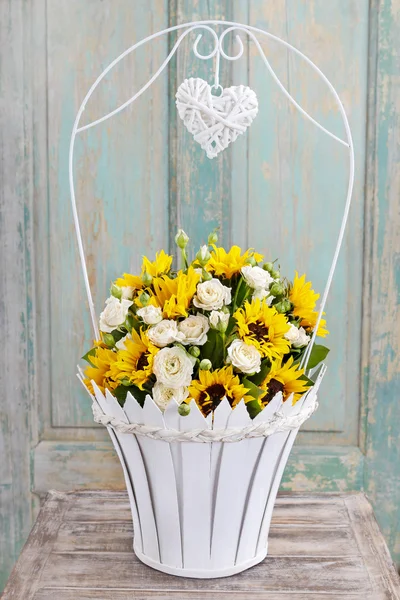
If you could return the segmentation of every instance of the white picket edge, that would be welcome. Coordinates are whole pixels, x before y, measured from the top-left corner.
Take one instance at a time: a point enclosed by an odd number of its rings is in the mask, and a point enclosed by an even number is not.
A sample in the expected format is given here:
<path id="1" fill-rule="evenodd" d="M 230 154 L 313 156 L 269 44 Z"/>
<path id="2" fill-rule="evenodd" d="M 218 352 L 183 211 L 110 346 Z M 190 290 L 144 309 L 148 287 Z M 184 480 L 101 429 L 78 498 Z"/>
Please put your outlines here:
<path id="1" fill-rule="evenodd" d="M 210 444 L 199 444 L 195 442 L 189 442 L 185 443 L 179 442 L 182 460 L 182 478 L 180 483 L 182 492 L 182 512 L 183 558 L 184 569 L 208 569 L 210 565 L 210 550 L 211 536 L 210 527 L 211 519 L 212 487 L 210 477 L 210 471 L 211 449 Z M 180 417 L 179 431 L 187 431 L 193 429 L 205 429 L 211 427 L 193 399 L 190 404 L 190 415 Z"/>
<path id="2" fill-rule="evenodd" d="M 164 441 L 151 439 L 144 436 L 138 436 L 138 441 L 144 461 L 153 503 L 153 507 L 158 535 L 160 558 L 161 563 L 177 568 L 182 568 L 182 546 L 177 488 L 178 484 L 175 473 L 174 465 L 169 443 Z M 162 413 L 151 397 L 147 395 L 143 407 L 131 414 L 126 410 L 129 420 L 131 417 L 139 418 L 142 424 L 165 427 L 165 423 Z"/>
<path id="3" fill-rule="evenodd" d="M 160 560 L 158 538 L 150 493 L 142 455 L 137 439 L 135 435 L 118 433 L 112 430 L 114 435 L 116 435 L 123 452 L 126 467 L 130 475 L 135 499 L 135 508 L 140 524 L 142 535 L 142 551 L 150 556 L 153 560 Z M 116 399 L 106 389 L 107 410 L 113 415 L 119 418 L 124 422 L 129 423 L 129 419 L 126 413 L 120 406 Z M 132 402 L 138 405 L 137 401 L 128 394 L 125 403 L 125 407 Z M 135 547 L 137 542 L 135 533 Z"/>
<path id="4" fill-rule="evenodd" d="M 107 427 L 108 432 L 122 467 L 126 486 L 130 503 L 133 523 L 135 544 L 143 550 L 143 538 L 140 520 L 138 514 L 136 498 L 130 471 L 128 467 L 128 461 L 123 449 L 119 436 L 124 434 L 119 434 L 117 435 L 111 427 Z M 91 382 L 94 392 L 96 400 L 100 408 L 108 415 L 108 411 L 112 411 L 112 406 L 100 390 L 93 380 Z"/>
<path id="5" fill-rule="evenodd" d="M 251 442 L 258 440 L 250 440 L 246 439 L 236 443 L 223 444 L 221 455 L 217 490 L 214 513 L 214 524 L 212 533 L 211 554 L 211 564 L 213 569 L 223 569 L 235 563 L 236 552 L 248 490 L 253 469 L 253 464 L 256 460 L 258 452 L 257 442 L 254 446 Z M 227 427 L 240 428 L 252 423 L 243 399 L 231 412 L 227 422 Z"/>
<path id="6" fill-rule="evenodd" d="M 286 466 L 289 455 L 298 432 L 298 428 L 289 432 L 279 432 L 267 437 L 266 448 L 269 443 L 276 444 L 276 449 L 280 449 L 275 465 L 275 468 L 270 481 L 270 488 L 263 518 L 262 519 L 255 553 L 258 554 L 268 543 L 268 537 L 273 509 L 275 505 L 276 498 L 284 470 Z M 306 399 L 313 388 L 303 395 L 295 405 L 292 405 L 292 396 L 287 399 L 284 403 L 282 409 L 287 411 L 287 414 L 296 414 L 301 410 Z M 288 403 L 286 408 L 284 406 Z"/>

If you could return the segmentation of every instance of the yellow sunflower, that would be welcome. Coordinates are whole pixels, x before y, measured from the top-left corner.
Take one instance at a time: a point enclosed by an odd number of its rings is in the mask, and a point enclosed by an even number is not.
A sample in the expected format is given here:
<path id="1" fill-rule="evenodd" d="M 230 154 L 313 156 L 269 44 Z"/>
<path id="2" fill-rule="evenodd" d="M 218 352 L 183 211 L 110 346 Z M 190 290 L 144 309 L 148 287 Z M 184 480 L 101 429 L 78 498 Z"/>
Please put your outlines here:
<path id="1" fill-rule="evenodd" d="M 216 409 L 222 399 L 226 397 L 232 407 L 236 406 L 243 397 L 246 402 L 253 398 L 247 395 L 248 389 L 241 383 L 238 376 L 234 375 L 232 366 L 227 366 L 212 372 L 203 370 L 199 370 L 199 379 L 192 381 L 189 387 L 189 397 L 187 403 L 193 398 L 206 417 L 211 411 Z"/>
<path id="2" fill-rule="evenodd" d="M 120 350 L 116 353 L 117 359 L 111 366 L 111 372 L 114 379 L 119 383 L 123 380 L 126 380 L 142 389 L 144 385 L 152 374 L 152 369 L 154 358 L 159 349 L 150 342 L 147 336 L 143 331 L 139 334 L 133 329 L 131 333 L 133 339 L 124 341 L 125 346 L 125 350 Z"/>
<path id="3" fill-rule="evenodd" d="M 269 307 L 264 300 L 255 299 L 250 302 L 246 301 L 243 307 L 238 309 L 233 315 L 236 320 L 239 337 L 248 344 L 255 346 L 262 355 L 271 359 L 280 357 L 290 351 L 290 344 L 284 337 L 285 333 L 290 329 L 286 316 L 278 313 L 274 307 Z"/>
<path id="4" fill-rule="evenodd" d="M 297 364 L 293 366 L 293 357 L 290 357 L 288 361 L 282 366 L 282 361 L 276 361 L 272 363 L 271 369 L 266 378 L 260 387 L 267 392 L 259 399 L 263 406 L 267 405 L 278 392 L 282 392 L 284 402 L 293 392 L 293 406 L 309 387 L 307 381 L 299 379 L 304 373 L 304 369 L 299 369 Z"/>
<path id="5" fill-rule="evenodd" d="M 180 270 L 174 280 L 167 275 L 155 278 L 152 283 L 154 291 L 149 291 L 152 296 L 149 303 L 158 306 L 162 309 L 164 318 L 172 318 L 182 316 L 186 317 L 188 314 L 188 309 L 195 293 L 197 285 L 200 279 L 200 274 L 196 273 L 193 267 L 189 267 L 186 274 Z M 139 298 L 135 303 L 140 304 Z"/>
<path id="6" fill-rule="evenodd" d="M 318 313 L 315 309 L 317 301 L 320 296 L 311 287 L 311 282 L 306 282 L 304 273 L 300 278 L 296 271 L 294 281 L 289 294 L 289 298 L 294 306 L 293 315 L 301 319 L 300 324 L 303 327 L 308 331 L 312 331 L 315 327 L 317 321 Z M 318 329 L 317 335 L 324 338 L 329 332 L 326 328 L 326 319 L 321 319 Z"/>
<path id="7" fill-rule="evenodd" d="M 226 252 L 224 248 L 213 245 L 213 250 L 211 253 L 211 257 L 206 266 L 206 270 L 212 272 L 217 276 L 221 276 L 226 278 L 230 278 L 237 273 L 239 273 L 241 269 L 247 262 L 250 257 L 253 257 L 258 263 L 263 259 L 263 255 L 256 253 L 250 249 L 246 250 L 243 254 L 241 248 L 235 245 L 230 248 L 229 252 Z"/>
<path id="8" fill-rule="evenodd" d="M 112 366 L 117 359 L 117 354 L 110 349 L 97 345 L 95 350 L 95 354 L 90 356 L 89 359 L 93 366 L 88 366 L 85 370 L 86 379 L 84 381 L 91 394 L 95 394 L 93 388 L 91 381 L 93 380 L 97 385 L 101 392 L 104 393 L 106 389 L 113 391 L 119 384 L 113 380 L 111 372 Z"/>

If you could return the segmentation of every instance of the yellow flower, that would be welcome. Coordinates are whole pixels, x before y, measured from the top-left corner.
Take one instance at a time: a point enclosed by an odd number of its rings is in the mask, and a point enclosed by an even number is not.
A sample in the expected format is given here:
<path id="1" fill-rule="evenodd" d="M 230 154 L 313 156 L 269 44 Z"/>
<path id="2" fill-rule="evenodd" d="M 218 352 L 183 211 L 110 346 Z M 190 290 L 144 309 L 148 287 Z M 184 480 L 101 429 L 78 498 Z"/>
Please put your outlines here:
<path id="1" fill-rule="evenodd" d="M 152 374 L 152 369 L 154 358 L 159 349 L 148 340 L 147 336 L 143 331 L 139 334 L 133 329 L 131 333 L 132 340 L 126 339 L 124 342 L 126 349 L 117 351 L 117 359 L 113 364 L 111 368 L 112 376 L 119 384 L 122 380 L 126 380 L 142 389 L 144 385 Z"/>
<path id="2" fill-rule="evenodd" d="M 242 249 L 235 245 L 231 247 L 228 253 L 226 252 L 224 248 L 213 245 L 213 250 L 211 253 L 211 258 L 206 266 L 206 270 L 212 272 L 217 276 L 222 276 L 226 278 L 230 278 L 237 273 L 239 273 L 242 267 L 246 264 L 248 259 L 252 256 L 258 262 L 264 259 L 262 255 L 254 252 L 250 248 L 241 255 Z"/>
<path id="3" fill-rule="evenodd" d="M 237 326 L 239 337 L 247 343 L 255 346 L 260 353 L 265 357 L 271 358 L 279 358 L 290 351 L 290 344 L 284 337 L 285 333 L 290 329 L 286 316 L 278 313 L 274 307 L 269 307 L 264 300 L 254 299 L 252 302 L 246 301 L 243 307 L 238 309 L 233 315 L 237 322 Z"/>
<path id="4" fill-rule="evenodd" d="M 296 403 L 308 388 L 309 384 L 304 380 L 299 379 L 304 373 L 304 369 L 298 369 L 298 365 L 293 365 L 293 357 L 290 357 L 288 361 L 282 366 L 282 361 L 276 361 L 272 363 L 271 369 L 266 378 L 260 387 L 267 392 L 259 399 L 263 406 L 267 405 L 278 392 L 282 392 L 284 402 L 293 393 L 293 405 Z"/>
<path id="5" fill-rule="evenodd" d="M 143 259 L 141 271 L 142 276 L 146 272 L 153 277 L 157 277 L 165 273 L 169 272 L 173 260 L 173 256 L 168 255 L 162 250 L 156 254 L 156 257 L 154 261 L 150 261 L 145 255 Z M 141 276 L 129 274 L 130 273 L 124 273 L 122 278 L 118 278 L 115 282 L 115 285 L 122 287 L 130 286 L 135 290 L 140 290 L 145 287 L 143 282 Z"/>
<path id="6" fill-rule="evenodd" d="M 153 286 L 154 292 L 150 302 L 162 309 L 164 317 L 169 318 L 188 315 L 188 309 L 191 302 L 196 291 L 197 284 L 200 279 L 200 275 L 196 273 L 193 267 L 189 267 L 186 275 L 182 270 L 178 272 L 176 278 L 173 279 L 166 275 L 153 279 Z"/>
<path id="7" fill-rule="evenodd" d="M 211 411 L 216 409 L 222 399 L 226 396 L 232 407 L 236 406 L 243 397 L 246 403 L 253 397 L 246 395 L 248 389 L 241 383 L 238 376 L 234 375 L 232 366 L 227 366 L 212 372 L 203 370 L 199 370 L 199 379 L 192 381 L 189 387 L 189 397 L 187 403 L 193 398 L 206 417 Z"/>
<path id="8" fill-rule="evenodd" d="M 306 282 L 304 273 L 300 278 L 296 271 L 294 281 L 289 294 L 289 298 L 294 306 L 293 312 L 294 316 L 301 318 L 300 325 L 309 331 L 314 329 L 317 321 L 318 313 L 315 309 L 317 301 L 320 295 L 314 292 L 314 291 L 311 287 L 311 282 Z M 326 319 L 321 319 L 318 329 L 317 336 L 324 337 L 330 332 L 325 328 L 326 324 Z"/>
<path id="9" fill-rule="evenodd" d="M 94 394 L 93 387 L 91 383 L 92 379 L 96 383 L 101 392 L 104 393 L 106 388 L 112 391 L 117 387 L 118 383 L 113 380 L 111 372 L 112 365 L 114 364 L 117 359 L 117 354 L 110 349 L 97 345 L 95 350 L 95 354 L 90 356 L 89 359 L 93 366 L 88 366 L 85 370 L 86 379 L 83 381 L 91 393 Z"/>
<path id="10" fill-rule="evenodd" d="M 119 278 L 114 282 L 116 286 L 123 288 L 124 287 L 131 287 L 135 290 L 143 289 L 144 285 L 140 276 L 134 275 L 128 273 L 124 273 L 122 278 Z"/>
<path id="11" fill-rule="evenodd" d="M 156 257 L 154 261 L 150 261 L 146 256 L 143 256 L 142 271 L 142 275 L 145 271 L 153 277 L 157 277 L 170 271 L 173 259 L 173 256 L 166 254 L 163 249 L 160 252 L 156 253 Z"/>

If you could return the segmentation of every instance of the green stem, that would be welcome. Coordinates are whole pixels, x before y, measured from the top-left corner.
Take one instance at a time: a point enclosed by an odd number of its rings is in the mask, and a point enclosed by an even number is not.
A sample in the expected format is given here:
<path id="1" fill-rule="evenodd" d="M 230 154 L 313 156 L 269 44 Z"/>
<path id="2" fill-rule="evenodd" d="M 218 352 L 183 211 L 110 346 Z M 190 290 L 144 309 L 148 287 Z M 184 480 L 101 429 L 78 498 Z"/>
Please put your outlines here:
<path id="1" fill-rule="evenodd" d="M 181 248 L 181 255 L 183 264 L 185 269 L 188 269 L 188 262 L 185 248 Z"/>
<path id="2" fill-rule="evenodd" d="M 241 276 L 235 292 L 233 306 L 233 311 L 234 313 L 237 308 L 237 303 L 236 305 L 238 293 L 243 281 L 243 279 Z"/>

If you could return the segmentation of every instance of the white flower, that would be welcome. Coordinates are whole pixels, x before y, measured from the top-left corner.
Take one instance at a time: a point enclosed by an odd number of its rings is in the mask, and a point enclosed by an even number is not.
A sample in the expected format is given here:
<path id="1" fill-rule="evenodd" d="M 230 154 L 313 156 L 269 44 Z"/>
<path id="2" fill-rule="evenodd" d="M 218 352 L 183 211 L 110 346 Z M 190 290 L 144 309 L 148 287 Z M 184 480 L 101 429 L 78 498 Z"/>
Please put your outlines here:
<path id="1" fill-rule="evenodd" d="M 299 348 L 308 345 L 310 338 L 305 331 L 303 327 L 297 328 L 295 325 L 291 324 L 288 332 L 284 336 L 291 344 L 295 348 Z"/>
<path id="2" fill-rule="evenodd" d="M 130 333 L 129 333 L 126 335 L 117 342 L 115 343 L 115 347 L 119 350 L 126 350 L 126 347 L 125 342 L 127 339 L 131 341 L 132 337 Z"/>
<path id="3" fill-rule="evenodd" d="M 274 296 L 270 294 L 268 290 L 262 289 L 255 289 L 255 290 L 252 296 L 252 299 L 256 299 L 265 300 L 268 306 L 270 306 L 274 298 Z"/>
<path id="4" fill-rule="evenodd" d="M 175 341 L 179 340 L 177 324 L 176 321 L 164 319 L 158 323 L 150 327 L 147 331 L 148 337 L 153 344 L 157 346 L 162 348 Z"/>
<path id="5" fill-rule="evenodd" d="M 99 329 L 103 332 L 110 333 L 125 321 L 129 307 L 132 305 L 132 301 L 125 299 L 120 300 L 114 296 L 110 296 L 106 301 L 106 307 L 100 315 Z"/>
<path id="6" fill-rule="evenodd" d="M 232 363 L 232 365 L 243 373 L 255 373 L 260 371 L 261 367 L 261 355 L 257 349 L 252 345 L 248 345 L 244 341 L 235 339 L 228 348 L 228 362 Z"/>
<path id="7" fill-rule="evenodd" d="M 123 286 L 121 289 L 121 295 L 122 299 L 125 299 L 132 300 L 133 296 L 133 291 L 134 293 L 135 288 L 131 286 Z"/>
<path id="8" fill-rule="evenodd" d="M 162 321 L 162 313 L 161 308 L 152 305 L 148 305 L 142 308 L 137 311 L 137 315 L 148 325 L 154 325 Z"/>
<path id="9" fill-rule="evenodd" d="M 210 326 L 207 317 L 200 314 L 189 316 L 178 324 L 179 338 L 182 344 L 187 345 L 191 344 L 194 345 L 203 345 L 207 340 L 207 333 Z"/>
<path id="10" fill-rule="evenodd" d="M 166 386 L 175 389 L 190 385 L 193 369 L 193 365 L 192 361 L 187 354 L 185 350 L 180 347 L 173 347 L 171 348 L 164 348 L 157 353 L 154 359 L 153 367 L 153 371 L 156 376 L 157 380 Z"/>
<path id="11" fill-rule="evenodd" d="M 224 305 L 230 304 L 231 300 L 231 288 L 224 286 L 217 278 L 211 278 L 213 279 L 197 284 L 197 293 L 194 297 L 193 302 L 196 307 L 206 310 L 218 310 Z"/>
<path id="12" fill-rule="evenodd" d="M 177 403 L 179 405 L 188 397 L 189 393 L 188 389 L 183 386 L 179 388 L 175 389 L 170 387 L 165 386 L 164 384 L 157 381 L 154 386 L 152 392 L 153 399 L 154 401 L 160 409 L 160 410 L 164 412 L 170 402 L 174 399 Z"/>
<path id="13" fill-rule="evenodd" d="M 241 272 L 246 282 L 251 288 L 256 289 L 264 289 L 268 287 L 274 281 L 269 272 L 257 266 L 246 265 L 241 268 Z"/>
<path id="14" fill-rule="evenodd" d="M 226 331 L 229 322 L 230 314 L 222 311 L 218 311 L 212 310 L 209 317 L 210 324 L 212 328 L 222 332 Z"/>

